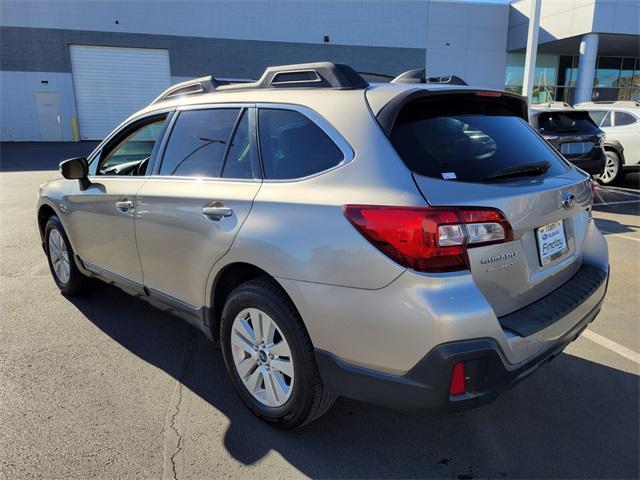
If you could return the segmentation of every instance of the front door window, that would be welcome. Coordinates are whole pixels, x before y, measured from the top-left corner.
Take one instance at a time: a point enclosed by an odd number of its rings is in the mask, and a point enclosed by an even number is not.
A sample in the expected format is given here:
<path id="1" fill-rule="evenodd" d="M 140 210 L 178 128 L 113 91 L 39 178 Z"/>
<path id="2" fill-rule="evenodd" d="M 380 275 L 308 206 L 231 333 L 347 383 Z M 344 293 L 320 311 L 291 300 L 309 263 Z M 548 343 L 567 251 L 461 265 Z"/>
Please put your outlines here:
<path id="1" fill-rule="evenodd" d="M 154 148 L 163 131 L 166 115 L 145 120 L 125 130 L 105 146 L 94 165 L 90 165 L 90 174 L 97 175 L 136 176 L 145 175 Z"/>

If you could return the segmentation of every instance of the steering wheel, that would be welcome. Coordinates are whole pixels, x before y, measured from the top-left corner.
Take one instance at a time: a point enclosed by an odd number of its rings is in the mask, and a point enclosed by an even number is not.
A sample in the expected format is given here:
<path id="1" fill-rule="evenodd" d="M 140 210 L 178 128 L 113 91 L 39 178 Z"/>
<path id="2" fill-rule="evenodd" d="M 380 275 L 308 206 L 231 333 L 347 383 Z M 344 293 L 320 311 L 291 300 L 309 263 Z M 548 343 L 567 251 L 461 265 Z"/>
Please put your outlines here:
<path id="1" fill-rule="evenodd" d="M 141 176 L 145 174 L 146 172 L 146 168 L 147 168 L 150 157 L 148 157 L 139 162 L 139 163 L 136 167 L 132 169 L 129 173 L 130 176 Z"/>

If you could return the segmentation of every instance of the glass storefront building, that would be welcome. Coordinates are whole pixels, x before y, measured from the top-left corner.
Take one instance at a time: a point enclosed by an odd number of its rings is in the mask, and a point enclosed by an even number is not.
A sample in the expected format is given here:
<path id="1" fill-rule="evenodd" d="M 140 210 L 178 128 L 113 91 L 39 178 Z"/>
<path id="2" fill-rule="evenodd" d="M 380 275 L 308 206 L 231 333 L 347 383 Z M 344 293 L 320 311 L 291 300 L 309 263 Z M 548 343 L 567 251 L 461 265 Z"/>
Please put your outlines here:
<path id="1" fill-rule="evenodd" d="M 542 103 L 552 101 L 563 101 L 573 105 L 574 99 L 579 59 L 578 55 L 565 55 L 537 54 L 533 94 L 533 103 Z M 592 97 L 593 101 L 606 101 L 625 100 L 640 101 L 640 58 L 632 57 L 622 57 L 598 56 Z M 509 53 L 507 57 L 507 65 L 505 79 L 505 85 L 507 90 L 520 94 L 522 91 L 525 57 L 524 53 Z"/>

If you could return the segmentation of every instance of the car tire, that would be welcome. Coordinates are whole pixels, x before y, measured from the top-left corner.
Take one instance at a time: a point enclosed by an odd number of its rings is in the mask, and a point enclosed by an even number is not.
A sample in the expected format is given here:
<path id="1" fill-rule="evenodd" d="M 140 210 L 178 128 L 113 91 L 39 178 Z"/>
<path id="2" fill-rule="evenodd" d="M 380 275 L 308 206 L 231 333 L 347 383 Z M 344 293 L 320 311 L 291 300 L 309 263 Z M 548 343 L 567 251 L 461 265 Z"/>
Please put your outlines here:
<path id="1" fill-rule="evenodd" d="M 268 279 L 258 278 L 242 284 L 232 291 L 225 303 L 221 317 L 220 338 L 225 364 L 235 389 L 249 409 L 260 419 L 277 428 L 285 430 L 296 428 L 309 423 L 326 413 L 335 402 L 337 396 L 324 389 L 317 367 L 313 346 L 299 314 L 289 298 L 280 287 Z"/>
<path id="2" fill-rule="evenodd" d="M 95 280 L 81 273 L 76 264 L 73 249 L 60 220 L 57 216 L 51 216 L 47 221 L 44 231 L 44 244 L 50 270 L 54 280 L 60 291 L 65 295 L 79 295 L 89 292 L 96 284 Z"/>
<path id="3" fill-rule="evenodd" d="M 616 152 L 610 150 L 606 150 L 605 153 L 606 158 L 605 169 L 603 173 L 595 177 L 598 182 L 603 185 L 611 185 L 619 180 L 623 172 L 622 163 L 619 156 Z"/>

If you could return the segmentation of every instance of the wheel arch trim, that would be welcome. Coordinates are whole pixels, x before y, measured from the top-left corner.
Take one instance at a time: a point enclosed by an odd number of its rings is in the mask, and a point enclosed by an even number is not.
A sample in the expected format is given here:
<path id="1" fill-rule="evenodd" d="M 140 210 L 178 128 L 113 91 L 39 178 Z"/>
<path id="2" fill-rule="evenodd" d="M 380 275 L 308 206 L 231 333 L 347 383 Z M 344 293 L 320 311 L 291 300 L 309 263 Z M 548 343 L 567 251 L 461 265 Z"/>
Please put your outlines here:
<path id="1" fill-rule="evenodd" d="M 612 151 L 619 156 L 621 161 L 621 165 L 625 165 L 624 147 L 622 145 L 619 140 L 611 139 L 606 139 L 604 146 L 604 150 Z"/>
<path id="2" fill-rule="evenodd" d="M 238 285 L 253 278 L 262 276 L 274 282 L 287 296 L 298 313 L 300 315 L 300 310 L 277 277 L 271 274 L 261 266 L 249 261 L 235 260 L 231 260 L 226 262 L 216 264 L 209 277 L 207 284 L 205 312 L 204 319 L 205 327 L 211 329 L 212 337 L 218 340 L 219 334 L 219 326 L 220 316 L 225 300 L 234 288 Z M 227 288 L 228 292 L 217 290 L 226 275 L 232 275 L 236 272 L 240 277 L 237 281 Z M 216 292 L 225 294 L 221 299 L 216 298 Z M 242 275 L 242 270 L 245 270 L 246 275 Z"/>

